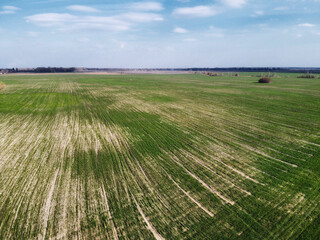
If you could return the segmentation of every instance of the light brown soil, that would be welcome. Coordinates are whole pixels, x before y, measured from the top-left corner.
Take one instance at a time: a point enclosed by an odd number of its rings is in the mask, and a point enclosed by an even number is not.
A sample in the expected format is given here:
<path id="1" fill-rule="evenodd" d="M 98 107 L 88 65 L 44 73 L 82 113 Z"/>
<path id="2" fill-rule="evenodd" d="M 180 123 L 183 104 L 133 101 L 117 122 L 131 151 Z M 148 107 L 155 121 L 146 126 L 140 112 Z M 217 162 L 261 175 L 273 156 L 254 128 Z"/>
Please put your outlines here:
<path id="1" fill-rule="evenodd" d="M 5 84 L 1 82 L 0 83 L 0 90 L 4 89 L 5 88 Z"/>

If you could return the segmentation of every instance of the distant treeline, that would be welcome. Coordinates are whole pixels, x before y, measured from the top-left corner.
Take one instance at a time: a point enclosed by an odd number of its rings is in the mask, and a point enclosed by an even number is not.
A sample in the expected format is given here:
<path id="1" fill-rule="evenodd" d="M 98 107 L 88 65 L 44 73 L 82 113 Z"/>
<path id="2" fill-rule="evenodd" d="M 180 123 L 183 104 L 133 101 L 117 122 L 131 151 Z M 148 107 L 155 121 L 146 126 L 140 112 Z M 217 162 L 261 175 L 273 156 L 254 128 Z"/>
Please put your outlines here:
<path id="1" fill-rule="evenodd" d="M 193 71 L 197 72 L 199 71 L 218 72 L 269 72 L 288 73 L 320 73 L 320 68 L 188 68 L 186 69 L 174 69 L 177 71 Z"/>
<path id="2" fill-rule="evenodd" d="M 75 70 L 75 68 L 64 68 L 60 67 L 61 68 L 52 67 L 54 68 L 50 67 L 37 67 L 39 68 L 35 68 L 34 71 L 36 73 L 61 73 L 74 72 Z"/>
<path id="3" fill-rule="evenodd" d="M 1 72 L 6 73 L 64 73 L 75 72 L 76 68 L 71 67 L 73 68 L 54 67 L 39 67 L 37 68 L 16 68 L 4 69 L 0 69 Z"/>
<path id="4" fill-rule="evenodd" d="M 263 72 L 268 72 L 289 73 L 309 73 L 311 74 L 320 73 L 320 68 L 283 68 L 265 67 L 261 68 L 261 67 L 250 68 L 246 67 L 236 68 L 155 68 L 135 69 L 129 68 L 131 69 L 125 68 L 78 68 L 70 67 L 72 68 L 56 67 L 39 67 L 35 68 L 14 68 L 0 69 L 0 73 L 59 73 L 82 72 L 90 72 L 95 71 L 97 72 L 102 71 L 109 72 L 120 71 L 124 72 L 129 71 L 151 71 L 149 72 L 156 71 L 182 71 L 205 72 Z"/>
<path id="5" fill-rule="evenodd" d="M 320 73 L 320 68 L 298 68 L 290 67 L 286 68 L 266 67 L 254 67 L 256 68 L 244 67 L 236 68 L 230 67 L 232 68 L 152 68 L 138 69 L 116 68 L 84 68 L 81 70 L 88 71 L 104 71 L 106 72 L 111 71 L 109 72 L 116 71 L 151 71 L 183 71 L 204 72 L 268 72 L 289 73 Z"/>

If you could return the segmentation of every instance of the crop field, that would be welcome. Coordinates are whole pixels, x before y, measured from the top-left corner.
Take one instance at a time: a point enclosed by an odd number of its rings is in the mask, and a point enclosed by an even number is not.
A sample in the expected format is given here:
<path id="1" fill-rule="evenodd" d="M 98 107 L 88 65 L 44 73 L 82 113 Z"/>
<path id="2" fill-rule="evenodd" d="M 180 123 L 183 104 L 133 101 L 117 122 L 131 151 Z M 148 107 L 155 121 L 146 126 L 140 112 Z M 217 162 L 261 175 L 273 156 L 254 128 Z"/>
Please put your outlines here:
<path id="1" fill-rule="evenodd" d="M 270 84 L 257 84 L 258 78 L 242 72 L 239 77 L 224 76 L 212 77 L 199 74 L 170 75 L 8 75 L 0 77 L 5 86 L 0 92 L 0 239 L 317 239 L 320 234 L 320 79 L 302 79 L 293 74 L 277 74 Z"/>

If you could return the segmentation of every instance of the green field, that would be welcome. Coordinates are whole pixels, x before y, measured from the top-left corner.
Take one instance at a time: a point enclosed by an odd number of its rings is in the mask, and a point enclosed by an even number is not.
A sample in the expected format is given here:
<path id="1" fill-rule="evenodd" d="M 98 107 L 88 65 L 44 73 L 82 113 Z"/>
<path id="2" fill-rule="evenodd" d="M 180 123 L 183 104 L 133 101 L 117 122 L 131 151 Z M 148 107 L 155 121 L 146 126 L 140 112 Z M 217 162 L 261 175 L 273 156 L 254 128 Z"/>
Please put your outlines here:
<path id="1" fill-rule="evenodd" d="M 257 84 L 258 78 L 244 73 L 239 77 L 211 77 L 199 74 L 179 75 L 14 75 L 0 76 L 6 87 L 0 91 L 0 239 L 317 239 L 320 234 L 320 79 L 302 79 L 293 74 L 277 74 L 270 84 Z"/>

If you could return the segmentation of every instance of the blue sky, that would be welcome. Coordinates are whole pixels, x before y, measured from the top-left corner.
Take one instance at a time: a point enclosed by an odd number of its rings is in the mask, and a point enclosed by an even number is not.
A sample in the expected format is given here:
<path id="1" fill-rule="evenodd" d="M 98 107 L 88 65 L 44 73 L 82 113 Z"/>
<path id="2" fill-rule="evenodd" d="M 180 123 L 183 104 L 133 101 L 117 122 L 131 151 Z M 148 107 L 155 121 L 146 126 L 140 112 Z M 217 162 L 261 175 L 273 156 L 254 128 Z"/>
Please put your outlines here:
<path id="1" fill-rule="evenodd" d="M 131 68 L 160 67 L 282 67 L 294 66 L 301 67 L 320 67 L 320 0 L 197 0 L 146 1 L 66 0 L 0 0 L 0 67 L 73 66 L 82 67 L 126 67 Z"/>

